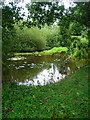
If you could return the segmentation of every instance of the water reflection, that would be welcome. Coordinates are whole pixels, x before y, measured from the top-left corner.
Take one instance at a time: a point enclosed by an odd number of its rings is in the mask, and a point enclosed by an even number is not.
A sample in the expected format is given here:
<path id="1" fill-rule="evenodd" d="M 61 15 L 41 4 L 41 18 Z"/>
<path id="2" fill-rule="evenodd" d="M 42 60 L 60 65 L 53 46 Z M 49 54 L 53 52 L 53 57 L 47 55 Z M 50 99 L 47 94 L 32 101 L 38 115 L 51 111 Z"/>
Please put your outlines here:
<path id="1" fill-rule="evenodd" d="M 19 60 L 15 61 L 15 59 L 10 61 L 10 58 L 8 62 L 9 63 L 7 63 L 11 71 L 10 74 L 12 77 L 12 81 L 17 81 L 17 84 L 20 85 L 25 85 L 29 86 L 30 84 L 34 85 L 38 85 L 38 84 L 42 85 L 46 85 L 47 83 L 50 84 L 48 83 L 53 83 L 61 80 L 67 76 L 72 74 L 74 70 L 75 71 L 77 69 L 73 61 L 74 60 L 70 60 L 66 61 L 62 58 L 64 57 L 61 58 L 49 56 L 29 56 L 25 57 L 25 59 L 21 60 Z"/>
<path id="2" fill-rule="evenodd" d="M 63 79 L 66 75 L 64 74 L 59 73 L 59 72 L 56 66 L 52 63 L 51 64 L 51 68 L 47 69 L 45 69 L 41 72 L 35 76 L 33 78 L 33 82 L 31 79 L 27 79 L 23 82 L 18 82 L 19 85 L 23 85 L 21 84 L 29 86 L 31 84 L 36 85 L 40 84 L 41 85 L 46 85 L 48 83 L 53 83 L 58 81 L 59 80 Z"/>

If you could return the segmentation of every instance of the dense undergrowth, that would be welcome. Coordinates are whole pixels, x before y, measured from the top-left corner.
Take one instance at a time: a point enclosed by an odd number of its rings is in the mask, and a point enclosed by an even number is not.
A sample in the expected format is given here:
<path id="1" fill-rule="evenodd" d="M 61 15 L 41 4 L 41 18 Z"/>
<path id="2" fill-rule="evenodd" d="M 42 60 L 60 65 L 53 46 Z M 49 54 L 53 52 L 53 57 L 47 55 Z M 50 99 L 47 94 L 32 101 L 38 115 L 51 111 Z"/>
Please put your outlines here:
<path id="1" fill-rule="evenodd" d="M 43 52 L 47 53 L 51 51 L 47 51 L 45 50 L 49 50 L 55 47 L 67 47 L 68 51 L 68 54 L 74 57 L 82 58 L 86 58 L 88 55 L 88 35 L 87 37 L 88 32 L 84 30 L 80 36 L 73 36 L 73 35 L 71 31 L 72 29 L 70 25 L 68 29 L 66 30 L 69 31 L 64 34 L 66 35 L 62 35 L 61 32 L 62 29 L 58 26 L 57 25 L 52 27 L 53 26 L 49 26 L 45 25 L 43 28 L 39 29 L 38 27 L 30 27 L 32 28 L 23 27 L 23 29 L 21 29 L 16 25 L 15 24 L 14 36 L 13 36 L 9 34 L 9 36 L 4 35 L 3 38 L 3 50 L 6 50 L 2 52 L 5 53 L 25 53 L 36 52 L 45 51 Z M 65 38 L 63 37 L 66 36 Z"/>
<path id="2" fill-rule="evenodd" d="M 86 37 L 78 36 L 72 36 L 73 41 L 70 47 L 70 53 L 72 57 L 76 57 L 80 59 L 85 58 L 85 59 L 88 58 L 89 47 L 88 46 L 89 43 L 87 35 Z"/>
<path id="3" fill-rule="evenodd" d="M 10 118 L 65 118 L 82 118 L 86 119 L 89 118 L 88 109 L 88 101 L 89 103 L 88 96 L 88 70 L 90 70 L 90 67 L 83 67 L 75 72 L 72 76 L 56 83 L 52 84 L 48 84 L 44 86 L 29 86 L 29 87 L 22 85 L 20 86 L 16 85 L 16 83 L 3 84 L 3 92 L 2 90 L 3 96 L 3 104 L 2 108 L 3 114 L 3 119 Z"/>

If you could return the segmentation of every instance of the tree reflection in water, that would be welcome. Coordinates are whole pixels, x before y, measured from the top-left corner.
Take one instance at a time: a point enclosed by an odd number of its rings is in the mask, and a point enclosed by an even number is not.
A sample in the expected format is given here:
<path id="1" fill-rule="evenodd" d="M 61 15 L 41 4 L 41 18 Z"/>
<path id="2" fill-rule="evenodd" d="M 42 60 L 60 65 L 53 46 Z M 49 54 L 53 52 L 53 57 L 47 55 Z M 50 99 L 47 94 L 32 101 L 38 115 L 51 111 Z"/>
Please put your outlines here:
<path id="1" fill-rule="evenodd" d="M 59 57 L 59 58 L 55 56 L 56 57 L 48 56 L 27 56 L 25 60 L 10 61 L 10 59 L 7 63 L 7 64 L 9 67 L 11 71 L 10 74 L 12 77 L 12 81 L 17 81 L 17 84 L 20 85 L 25 85 L 29 86 L 30 84 L 37 85 L 39 84 L 44 85 L 48 83 L 53 83 L 61 80 L 66 77 L 64 76 L 71 75 L 76 69 L 75 63 L 71 60 L 66 61 Z"/>

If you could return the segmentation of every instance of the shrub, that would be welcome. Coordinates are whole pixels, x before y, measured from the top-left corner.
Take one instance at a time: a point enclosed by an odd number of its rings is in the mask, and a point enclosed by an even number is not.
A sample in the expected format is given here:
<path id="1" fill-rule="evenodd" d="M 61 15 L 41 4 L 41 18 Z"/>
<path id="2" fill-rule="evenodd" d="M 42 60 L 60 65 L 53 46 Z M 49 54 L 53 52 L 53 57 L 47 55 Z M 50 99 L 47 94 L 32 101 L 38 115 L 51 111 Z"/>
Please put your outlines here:
<path id="1" fill-rule="evenodd" d="M 46 31 L 47 37 L 47 47 L 51 48 L 55 47 L 59 47 L 60 45 L 59 33 L 59 29 L 58 26 L 52 26 L 54 27 L 50 26 L 49 27 L 48 29 L 47 27 L 47 33 Z"/>
<path id="2" fill-rule="evenodd" d="M 16 51 L 36 51 L 37 49 L 37 51 L 45 49 L 46 45 L 46 38 L 42 31 L 41 29 L 40 31 L 40 29 L 36 27 L 30 28 L 25 27 L 21 30 L 17 25 L 16 28 L 16 37 L 14 38 L 16 43 L 14 49 Z"/>
<path id="3" fill-rule="evenodd" d="M 82 58 L 86 58 L 88 54 L 88 40 L 85 36 L 83 39 L 80 35 L 79 37 L 74 37 L 74 41 L 73 41 L 71 46 L 70 47 L 70 53 L 74 56 L 72 57 Z"/>

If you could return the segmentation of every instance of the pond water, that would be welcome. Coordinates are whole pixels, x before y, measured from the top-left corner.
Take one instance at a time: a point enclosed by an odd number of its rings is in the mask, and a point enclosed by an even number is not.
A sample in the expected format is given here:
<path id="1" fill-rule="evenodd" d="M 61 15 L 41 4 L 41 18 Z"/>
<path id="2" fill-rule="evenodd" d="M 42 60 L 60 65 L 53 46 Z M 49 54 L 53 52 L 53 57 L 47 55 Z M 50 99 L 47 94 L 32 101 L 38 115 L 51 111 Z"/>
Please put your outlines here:
<path id="1" fill-rule="evenodd" d="M 34 56 L 36 55 L 25 56 L 13 57 L 8 59 L 7 64 L 10 70 L 11 79 L 12 81 L 16 81 L 18 85 L 25 85 L 29 86 L 30 84 L 35 85 L 37 86 L 38 84 L 43 85 L 44 85 L 56 82 L 61 80 L 66 77 L 70 75 L 76 70 L 77 70 L 77 68 L 74 61 L 71 59 L 66 60 L 63 56 L 64 55 L 58 54 L 60 55 L 48 56 L 47 55 L 41 56 Z"/>

